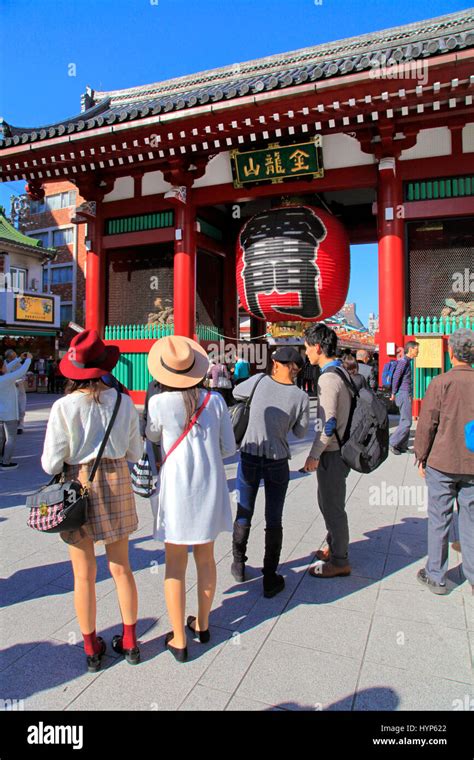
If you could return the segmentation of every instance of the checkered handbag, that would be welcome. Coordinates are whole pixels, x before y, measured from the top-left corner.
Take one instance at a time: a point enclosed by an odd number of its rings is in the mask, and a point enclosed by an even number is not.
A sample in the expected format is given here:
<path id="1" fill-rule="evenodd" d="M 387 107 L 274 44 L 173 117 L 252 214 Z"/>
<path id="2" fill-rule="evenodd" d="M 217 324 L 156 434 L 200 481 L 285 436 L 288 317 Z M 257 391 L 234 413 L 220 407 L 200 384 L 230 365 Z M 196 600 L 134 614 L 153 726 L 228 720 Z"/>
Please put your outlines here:
<path id="1" fill-rule="evenodd" d="M 31 510 L 27 522 L 28 526 L 41 532 L 52 533 L 69 530 L 74 530 L 82 526 L 87 521 L 87 503 L 88 489 L 76 480 L 64 481 L 62 472 L 60 476 L 56 476 L 44 487 L 27 498 L 26 506 Z"/>
<path id="2" fill-rule="evenodd" d="M 131 473 L 132 490 L 138 495 L 149 498 L 152 495 L 155 489 L 154 484 L 154 478 L 146 448 L 146 441 L 141 459 L 133 466 Z"/>
<path id="3" fill-rule="evenodd" d="M 118 392 L 114 410 L 86 485 L 77 480 L 66 481 L 63 472 L 54 476 L 48 484 L 33 494 L 27 497 L 26 505 L 30 512 L 27 522 L 27 526 L 44 533 L 54 533 L 75 530 L 81 527 L 87 519 L 88 496 L 90 487 L 94 478 L 119 408 L 121 401 L 121 393 Z"/>

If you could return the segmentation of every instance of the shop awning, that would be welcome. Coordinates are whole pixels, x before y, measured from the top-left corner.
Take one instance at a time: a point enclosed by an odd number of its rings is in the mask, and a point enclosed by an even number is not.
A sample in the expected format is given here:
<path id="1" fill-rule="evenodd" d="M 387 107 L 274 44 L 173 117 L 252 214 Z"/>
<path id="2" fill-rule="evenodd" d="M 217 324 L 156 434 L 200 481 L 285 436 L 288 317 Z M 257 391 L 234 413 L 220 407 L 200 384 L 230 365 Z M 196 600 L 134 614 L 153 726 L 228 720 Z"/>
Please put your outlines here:
<path id="1" fill-rule="evenodd" d="M 29 336 L 33 337 L 38 336 L 51 336 L 55 337 L 59 331 L 51 330 L 43 330 L 19 329 L 15 329 L 6 327 L 4 328 L 0 326 L 0 337 L 9 336 Z"/>

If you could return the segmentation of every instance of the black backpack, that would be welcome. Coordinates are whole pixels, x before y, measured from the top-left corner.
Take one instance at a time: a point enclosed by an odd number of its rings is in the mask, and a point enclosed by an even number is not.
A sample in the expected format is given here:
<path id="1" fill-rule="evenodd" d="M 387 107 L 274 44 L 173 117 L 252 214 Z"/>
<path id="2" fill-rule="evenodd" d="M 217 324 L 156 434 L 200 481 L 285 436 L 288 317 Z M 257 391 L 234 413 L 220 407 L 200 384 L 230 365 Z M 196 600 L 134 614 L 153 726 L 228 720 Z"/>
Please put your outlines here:
<path id="1" fill-rule="evenodd" d="M 342 441 L 336 430 L 335 434 L 339 445 L 342 458 L 347 465 L 358 472 L 369 473 L 375 470 L 387 458 L 389 449 L 389 421 L 386 406 L 369 388 L 363 387 L 358 391 L 350 378 L 339 367 L 331 367 L 326 371 L 338 373 L 351 393 L 352 401 L 348 422 Z"/>

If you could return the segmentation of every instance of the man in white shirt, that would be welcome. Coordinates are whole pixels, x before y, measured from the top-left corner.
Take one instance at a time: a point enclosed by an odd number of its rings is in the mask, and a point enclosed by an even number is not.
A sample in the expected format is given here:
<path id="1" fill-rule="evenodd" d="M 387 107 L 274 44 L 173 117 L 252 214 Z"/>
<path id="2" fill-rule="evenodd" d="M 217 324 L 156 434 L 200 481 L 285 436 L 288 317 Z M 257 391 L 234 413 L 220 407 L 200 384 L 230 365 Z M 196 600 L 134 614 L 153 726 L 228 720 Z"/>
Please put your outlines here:
<path id="1" fill-rule="evenodd" d="M 22 434 L 24 430 L 24 422 L 26 411 L 26 406 L 27 402 L 26 395 L 26 383 L 23 377 L 22 379 L 16 381 L 16 386 L 18 397 L 19 420 L 17 433 Z M 7 369 L 8 372 L 13 371 L 21 366 L 21 360 L 13 349 L 8 349 L 5 353 L 5 359 L 8 364 Z"/>
<path id="2" fill-rule="evenodd" d="M 6 361 L 0 357 L 0 454 L 1 460 L 0 465 L 0 469 L 4 470 L 17 468 L 19 463 L 11 462 L 16 441 L 19 418 L 18 399 L 17 389 L 15 385 L 16 381 L 24 376 L 28 370 L 31 362 L 32 354 L 23 353 L 20 358 L 24 360 L 22 365 L 12 371 L 8 371 L 8 366 Z"/>

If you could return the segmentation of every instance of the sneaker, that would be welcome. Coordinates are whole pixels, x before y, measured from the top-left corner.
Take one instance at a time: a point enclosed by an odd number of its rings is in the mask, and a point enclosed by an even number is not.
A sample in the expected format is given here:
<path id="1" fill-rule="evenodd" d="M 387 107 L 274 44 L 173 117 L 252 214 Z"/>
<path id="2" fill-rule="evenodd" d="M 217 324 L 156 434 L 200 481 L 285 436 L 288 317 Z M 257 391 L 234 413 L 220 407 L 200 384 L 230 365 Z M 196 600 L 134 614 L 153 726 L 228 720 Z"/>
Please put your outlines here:
<path id="1" fill-rule="evenodd" d="M 389 448 L 391 452 L 392 453 L 396 455 L 401 455 L 402 453 L 402 451 L 395 447 L 391 445 L 390 444 Z"/>
<path id="2" fill-rule="evenodd" d="M 18 463 L 14 462 L 10 462 L 12 463 L 6 464 L 2 463 L 0 466 L 3 469 L 15 469 L 18 467 Z"/>
<path id="3" fill-rule="evenodd" d="M 417 576 L 417 580 L 422 584 L 429 588 L 432 593 L 439 595 L 443 595 L 447 594 L 447 589 L 445 584 L 441 584 L 437 583 L 430 578 L 427 573 L 425 568 L 423 568 L 418 571 Z"/>

